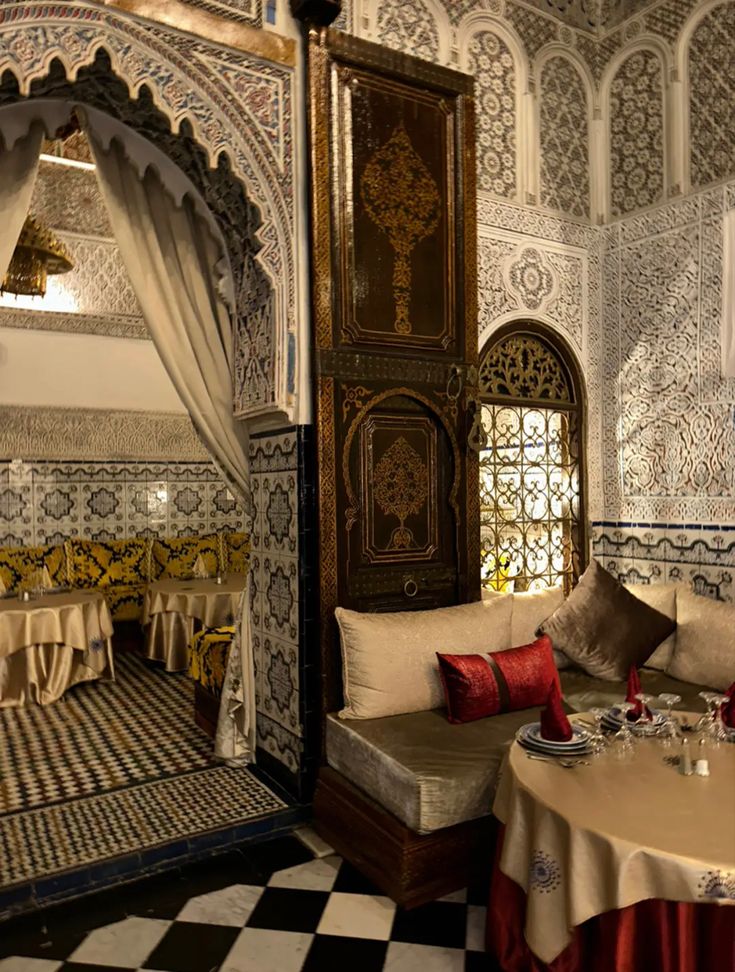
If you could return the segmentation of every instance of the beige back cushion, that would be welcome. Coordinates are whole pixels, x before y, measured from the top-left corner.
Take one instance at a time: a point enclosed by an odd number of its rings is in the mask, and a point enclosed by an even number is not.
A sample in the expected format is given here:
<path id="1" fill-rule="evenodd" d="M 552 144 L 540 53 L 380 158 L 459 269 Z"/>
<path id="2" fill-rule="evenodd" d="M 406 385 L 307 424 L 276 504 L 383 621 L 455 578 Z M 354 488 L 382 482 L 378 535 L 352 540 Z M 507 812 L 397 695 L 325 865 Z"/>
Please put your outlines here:
<path id="1" fill-rule="evenodd" d="M 511 626 L 511 646 L 515 647 L 532 643 L 536 638 L 536 629 L 560 606 L 564 599 L 562 587 L 558 586 L 550 589 L 517 593 L 513 595 L 513 606 Z"/>
<path id="2" fill-rule="evenodd" d="M 735 680 L 735 605 L 693 594 L 687 589 L 677 591 L 677 631 L 676 644 L 672 659 L 667 669 L 668 674 L 683 681 L 704 685 L 720 691 L 726 691 Z"/>
<path id="3" fill-rule="evenodd" d="M 624 584 L 625 588 L 636 597 L 668 617 L 677 620 L 677 611 L 676 604 L 677 590 L 687 590 L 687 586 L 683 584 L 669 583 L 659 584 Z M 675 649 L 677 635 L 676 630 L 660 644 L 645 663 L 646 667 L 653 668 L 664 672 L 670 663 Z"/>
<path id="4" fill-rule="evenodd" d="M 509 594 L 468 604 L 426 611 L 366 614 L 339 608 L 334 612 L 340 628 L 343 666 L 343 683 L 345 706 L 338 715 L 345 719 L 370 719 L 437 708 L 445 704 L 435 652 L 457 654 L 504 650 L 510 647 L 512 598 Z"/>

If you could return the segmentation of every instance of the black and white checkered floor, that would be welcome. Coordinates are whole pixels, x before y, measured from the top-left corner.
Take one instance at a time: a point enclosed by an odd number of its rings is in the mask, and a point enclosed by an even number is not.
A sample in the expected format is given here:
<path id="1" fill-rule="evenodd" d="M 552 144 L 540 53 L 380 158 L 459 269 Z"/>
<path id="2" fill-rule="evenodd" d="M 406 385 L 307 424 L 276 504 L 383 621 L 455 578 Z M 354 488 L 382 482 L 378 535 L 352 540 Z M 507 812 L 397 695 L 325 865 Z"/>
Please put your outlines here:
<path id="1" fill-rule="evenodd" d="M 484 953 L 485 891 L 460 892 L 410 912 L 398 908 L 337 855 L 316 858 L 295 837 L 284 837 L 259 845 L 251 845 L 168 874 L 148 879 L 0 925 L 0 972 L 117 972 L 121 970 L 156 970 L 162 972 L 435 972 L 490 972 L 492 964 Z"/>

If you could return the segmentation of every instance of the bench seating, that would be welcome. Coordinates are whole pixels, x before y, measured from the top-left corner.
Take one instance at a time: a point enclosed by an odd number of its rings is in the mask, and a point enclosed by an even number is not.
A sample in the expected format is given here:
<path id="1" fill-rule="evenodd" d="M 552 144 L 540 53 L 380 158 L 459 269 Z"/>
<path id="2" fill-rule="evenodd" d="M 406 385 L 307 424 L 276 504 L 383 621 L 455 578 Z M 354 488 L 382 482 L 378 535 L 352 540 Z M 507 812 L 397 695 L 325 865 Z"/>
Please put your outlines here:
<path id="1" fill-rule="evenodd" d="M 361 704 L 373 704 L 362 688 L 390 668 L 389 682 L 371 697 L 395 707 L 377 717 L 357 718 L 349 711 L 327 715 L 325 722 L 325 762 L 320 771 L 314 801 L 314 826 L 321 836 L 400 905 L 412 908 L 463 887 L 489 870 L 494 828 L 491 808 L 501 762 L 520 725 L 538 718 L 539 709 L 507 713 L 460 725 L 449 724 L 444 709 L 428 706 L 418 711 L 401 711 L 401 693 L 407 683 L 413 689 L 421 676 L 414 666 L 407 681 L 396 662 L 402 655 L 374 636 L 378 657 L 368 664 L 362 656 L 362 667 L 345 676 L 355 699 L 355 675 L 360 675 Z M 731 638 L 735 616 L 735 607 L 694 596 L 684 585 L 632 586 L 633 594 L 678 621 L 678 629 L 654 653 L 641 673 L 641 690 L 654 695 L 669 691 L 682 697 L 681 709 L 704 711 L 698 693 L 704 688 L 722 689 L 735 678 L 735 650 Z M 567 711 L 587 711 L 595 705 L 610 705 L 624 698 L 625 683 L 596 680 L 573 666 L 559 671 Z M 514 595 L 508 644 L 527 644 L 545 616 L 544 596 Z M 425 617 L 426 629 L 414 637 L 432 650 L 448 650 L 436 641 L 434 620 Z M 673 675 L 687 672 L 687 682 Z"/>

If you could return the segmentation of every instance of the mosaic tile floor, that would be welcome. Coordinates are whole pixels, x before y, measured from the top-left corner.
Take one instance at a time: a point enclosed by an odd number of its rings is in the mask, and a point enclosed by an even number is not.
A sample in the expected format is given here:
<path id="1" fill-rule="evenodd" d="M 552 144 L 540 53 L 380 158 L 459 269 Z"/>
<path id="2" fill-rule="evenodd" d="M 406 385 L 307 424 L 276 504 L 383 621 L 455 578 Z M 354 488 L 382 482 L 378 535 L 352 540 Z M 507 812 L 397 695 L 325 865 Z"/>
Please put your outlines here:
<path id="1" fill-rule="evenodd" d="M 85 972 L 135 970 L 167 972 L 297 972 L 459 972 L 494 972 L 483 950 L 486 889 L 466 890 L 409 912 L 398 908 L 336 854 L 315 860 L 300 842 L 289 836 L 226 854 L 172 873 L 0 925 L 0 972 Z"/>
<path id="2" fill-rule="evenodd" d="M 53 706 L 0 711 L 0 887 L 27 882 L 198 834 L 229 827 L 282 810 L 287 805 L 246 769 L 226 767 L 212 762 L 212 743 L 193 722 L 193 684 L 185 675 L 169 675 L 131 655 L 118 655 L 116 682 L 79 685 Z"/>

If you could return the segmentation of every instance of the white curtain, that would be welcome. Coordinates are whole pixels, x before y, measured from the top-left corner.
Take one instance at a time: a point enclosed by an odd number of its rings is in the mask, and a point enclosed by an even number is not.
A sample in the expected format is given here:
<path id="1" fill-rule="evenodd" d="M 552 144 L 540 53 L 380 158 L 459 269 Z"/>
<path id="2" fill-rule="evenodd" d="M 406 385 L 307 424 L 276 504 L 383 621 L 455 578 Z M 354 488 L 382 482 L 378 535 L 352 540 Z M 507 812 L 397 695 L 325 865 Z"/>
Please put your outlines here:
<path id="1" fill-rule="evenodd" d="M 723 283 L 721 337 L 723 378 L 735 378 L 735 209 L 725 213 L 724 224 L 723 257 Z"/>
<path id="2" fill-rule="evenodd" d="M 0 147 L 0 211 L 2 215 L 3 227 L 0 236 L 0 283 L 5 276 L 29 209 L 36 178 L 44 126 L 34 123 L 29 131 L 9 148 Z"/>
<path id="3" fill-rule="evenodd" d="M 96 132 L 93 119 L 86 120 L 101 189 L 121 256 L 152 337 L 168 373 L 199 434 L 247 513 L 251 507 L 248 466 L 248 435 L 245 426 L 234 418 L 232 375 L 233 330 L 224 295 L 232 292 L 231 276 L 223 248 L 187 193 L 178 203 L 165 188 L 155 168 L 147 164 L 143 173 L 117 138 L 108 139 Z M 220 758 L 253 761 L 255 752 L 255 692 L 249 597 L 246 592 L 241 605 L 241 624 L 229 657 L 215 747 Z"/>

